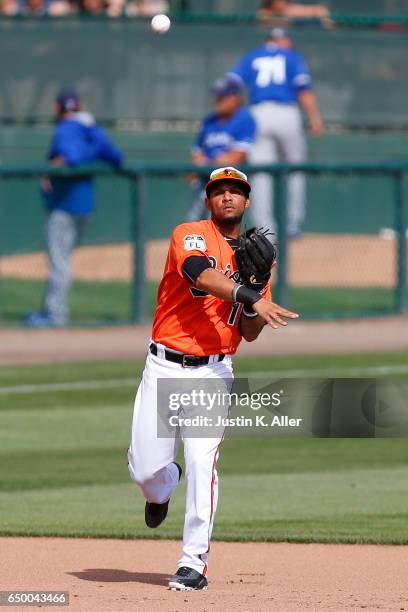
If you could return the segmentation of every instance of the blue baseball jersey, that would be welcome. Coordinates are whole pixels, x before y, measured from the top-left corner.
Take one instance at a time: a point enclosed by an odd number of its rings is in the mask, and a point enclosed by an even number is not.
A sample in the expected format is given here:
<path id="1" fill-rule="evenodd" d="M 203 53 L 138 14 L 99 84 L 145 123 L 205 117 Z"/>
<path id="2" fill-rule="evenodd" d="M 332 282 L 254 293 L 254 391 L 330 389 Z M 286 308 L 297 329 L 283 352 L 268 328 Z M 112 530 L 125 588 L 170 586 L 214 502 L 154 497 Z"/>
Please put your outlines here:
<path id="1" fill-rule="evenodd" d="M 83 112 L 77 112 L 60 121 L 56 126 L 48 155 L 48 161 L 60 155 L 68 166 L 78 166 L 99 161 L 103 161 L 117 167 L 123 162 L 123 154 L 111 142 L 104 130 L 97 124 L 89 113 Z M 52 187 L 51 191 L 44 192 L 45 205 L 51 210 L 57 208 L 74 215 L 88 214 L 94 210 L 94 187 L 92 178 L 53 177 L 51 181 Z"/>
<path id="2" fill-rule="evenodd" d="M 231 73 L 239 77 L 248 89 L 249 98 L 251 105 L 266 101 L 274 101 L 286 104 L 296 104 L 297 96 L 300 91 L 311 89 L 311 79 L 308 68 L 302 56 L 293 49 L 283 49 L 274 44 L 269 43 L 246 53 L 232 69 Z"/>
<path id="3" fill-rule="evenodd" d="M 249 148 L 254 141 L 256 128 L 256 123 L 249 111 L 245 107 L 241 107 L 233 116 L 226 120 L 221 120 L 215 112 L 204 119 L 195 145 L 194 150 L 202 152 L 208 159 L 214 159 L 220 155 L 232 151 L 243 151 L 247 152 Z"/>

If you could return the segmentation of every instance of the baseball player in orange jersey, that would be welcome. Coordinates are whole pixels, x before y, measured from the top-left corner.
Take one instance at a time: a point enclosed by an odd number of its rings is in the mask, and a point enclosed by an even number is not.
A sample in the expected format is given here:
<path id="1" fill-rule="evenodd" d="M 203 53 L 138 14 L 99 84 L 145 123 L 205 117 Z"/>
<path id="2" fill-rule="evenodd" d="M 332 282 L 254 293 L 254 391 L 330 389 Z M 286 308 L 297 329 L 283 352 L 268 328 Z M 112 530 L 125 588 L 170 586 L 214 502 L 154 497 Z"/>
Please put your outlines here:
<path id="1" fill-rule="evenodd" d="M 135 400 L 131 442 L 128 453 L 128 462 L 131 478 L 139 485 L 146 500 L 145 513 L 146 524 L 152 528 L 158 527 L 166 517 L 170 499 L 180 480 L 182 468 L 175 462 L 181 435 L 159 438 L 157 431 L 157 393 L 158 379 L 218 379 L 230 389 L 233 373 L 231 358 L 243 337 L 247 341 L 255 340 L 266 323 L 274 329 L 287 324 L 284 318 L 298 318 L 296 314 L 272 302 L 269 281 L 261 294 L 241 284 L 234 253 L 244 212 L 249 206 L 250 185 L 245 174 L 234 168 L 219 168 L 212 173 L 206 187 L 206 205 L 211 213 L 211 219 L 177 226 L 173 232 L 163 276 L 158 293 L 158 302 L 146 364 Z M 215 437 L 183 437 L 186 474 L 186 508 L 182 551 L 176 574 L 169 580 L 169 588 L 180 590 L 207 589 L 207 566 L 211 534 L 217 503 L 218 480 L 216 466 L 224 431 Z"/>

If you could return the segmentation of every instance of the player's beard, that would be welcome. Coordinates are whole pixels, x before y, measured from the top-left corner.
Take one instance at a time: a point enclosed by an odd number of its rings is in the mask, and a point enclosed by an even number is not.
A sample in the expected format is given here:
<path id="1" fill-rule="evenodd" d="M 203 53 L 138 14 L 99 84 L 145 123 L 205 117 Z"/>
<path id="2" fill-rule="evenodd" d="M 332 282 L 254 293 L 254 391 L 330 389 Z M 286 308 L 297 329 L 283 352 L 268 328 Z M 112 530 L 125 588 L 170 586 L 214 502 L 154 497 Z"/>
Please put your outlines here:
<path id="1" fill-rule="evenodd" d="M 235 215 L 227 218 L 223 217 L 219 217 L 213 213 L 212 218 L 215 222 L 218 227 L 223 230 L 223 233 L 228 234 L 231 230 L 235 229 L 237 225 L 240 226 L 244 213 Z"/>

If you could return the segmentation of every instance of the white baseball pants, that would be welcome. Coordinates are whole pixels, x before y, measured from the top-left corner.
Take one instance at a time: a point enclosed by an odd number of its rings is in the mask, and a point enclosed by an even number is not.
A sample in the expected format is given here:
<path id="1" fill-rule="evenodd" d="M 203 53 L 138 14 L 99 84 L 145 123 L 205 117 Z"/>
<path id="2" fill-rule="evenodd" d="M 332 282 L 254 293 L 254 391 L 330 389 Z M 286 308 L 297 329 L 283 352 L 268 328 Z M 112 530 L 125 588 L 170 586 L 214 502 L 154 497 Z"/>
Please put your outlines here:
<path id="1" fill-rule="evenodd" d="M 227 355 L 223 361 L 196 367 L 183 367 L 160 357 L 164 352 L 165 346 L 158 344 L 158 356 L 148 354 L 141 382 L 138 389 L 134 406 L 131 442 L 128 453 L 128 465 L 132 480 L 139 485 L 146 500 L 156 503 L 163 503 L 171 497 L 177 487 L 179 480 L 178 470 L 174 463 L 181 438 L 176 434 L 171 438 L 158 438 L 157 433 L 157 380 L 166 378 L 185 379 L 217 378 L 225 382 L 226 391 L 230 391 L 233 374 L 231 358 Z M 177 567 L 185 566 L 190 567 L 205 575 L 207 570 L 210 541 L 218 497 L 218 480 L 216 467 L 221 437 L 195 438 L 187 437 L 183 439 L 184 447 L 186 490 L 186 505 L 182 554 Z"/>
<path id="2" fill-rule="evenodd" d="M 282 104 L 271 102 L 264 102 L 252 106 L 250 110 L 257 124 L 256 139 L 249 152 L 248 159 L 250 164 L 271 164 L 277 162 L 279 158 L 291 163 L 302 163 L 306 157 L 306 145 L 302 123 L 302 116 L 298 106 Z M 266 226 L 276 233 L 276 225 L 273 213 L 273 181 L 268 173 L 258 173 L 251 178 L 251 213 L 254 224 L 259 227 Z M 287 230 L 289 235 L 299 232 L 305 216 L 305 178 L 303 173 L 290 173 L 287 184 Z"/>

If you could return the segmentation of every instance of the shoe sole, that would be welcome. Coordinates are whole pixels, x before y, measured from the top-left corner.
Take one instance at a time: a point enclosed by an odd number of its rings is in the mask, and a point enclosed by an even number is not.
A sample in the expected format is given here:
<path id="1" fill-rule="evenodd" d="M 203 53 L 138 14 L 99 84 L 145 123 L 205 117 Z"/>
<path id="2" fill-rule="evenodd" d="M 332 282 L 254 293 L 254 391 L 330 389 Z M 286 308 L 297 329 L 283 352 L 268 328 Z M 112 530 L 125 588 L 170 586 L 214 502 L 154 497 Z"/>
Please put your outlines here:
<path id="1" fill-rule="evenodd" d="M 207 585 L 203 587 L 192 587 L 181 584 L 180 583 L 170 582 L 168 586 L 168 589 L 174 591 L 185 591 L 202 590 L 206 590 L 208 589 L 208 585 Z"/>

